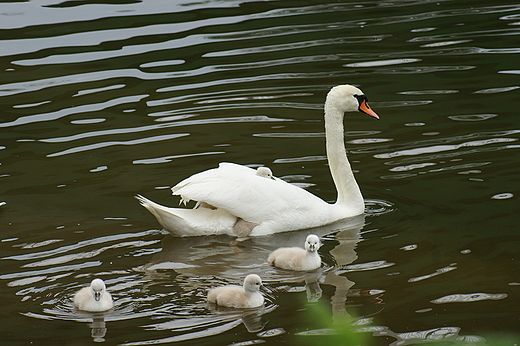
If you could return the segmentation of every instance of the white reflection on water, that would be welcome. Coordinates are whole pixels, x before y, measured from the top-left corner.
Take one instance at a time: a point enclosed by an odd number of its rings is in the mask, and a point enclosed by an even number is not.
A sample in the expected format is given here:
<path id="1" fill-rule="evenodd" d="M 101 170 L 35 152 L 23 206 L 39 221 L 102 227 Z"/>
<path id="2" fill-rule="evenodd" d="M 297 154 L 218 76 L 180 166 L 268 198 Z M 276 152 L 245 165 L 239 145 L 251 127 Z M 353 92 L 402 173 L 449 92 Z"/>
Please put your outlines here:
<path id="1" fill-rule="evenodd" d="M 178 138 L 179 138 L 191 135 L 188 133 L 182 133 L 178 134 L 159 135 L 124 141 L 116 141 L 98 142 L 94 144 L 79 146 L 56 152 L 47 155 L 47 157 L 54 157 L 88 151 L 114 146 L 129 146 L 146 143 L 152 143 L 161 141 L 165 141 Z"/>
<path id="2" fill-rule="evenodd" d="M 397 145 L 374 145 L 350 150 L 351 153 L 373 153 L 374 158 L 388 160 L 383 163 L 394 167 L 389 168 L 389 172 L 401 172 L 393 175 L 382 175 L 380 179 L 401 179 L 423 174 L 462 170 L 466 170 L 492 164 L 492 161 L 459 163 L 447 165 L 446 159 L 452 159 L 449 161 L 462 161 L 462 157 L 474 154 L 520 148 L 519 144 L 508 144 L 519 140 L 513 136 L 518 136 L 519 130 L 506 131 L 472 133 L 461 136 L 434 138 L 404 143 Z M 495 115 L 468 115 L 464 116 L 450 116 L 457 120 L 470 121 L 489 119 Z M 441 166 L 438 168 L 424 169 L 431 166 Z M 415 173 L 402 173 L 402 172 L 418 171 Z"/>
<path id="3" fill-rule="evenodd" d="M 384 66 L 401 64 L 408 63 L 412 63 L 421 61 L 421 59 L 411 58 L 404 58 L 400 59 L 394 59 L 384 60 L 370 61 L 355 63 L 350 63 L 343 66 L 347 67 L 367 67 Z"/>
<path id="4" fill-rule="evenodd" d="M 427 343 L 436 343 L 445 341 L 455 343 L 463 343 L 466 345 L 486 345 L 486 339 L 480 336 L 474 335 L 459 335 L 460 327 L 441 327 L 424 330 L 400 333 L 392 331 L 388 326 L 369 325 L 373 322 L 373 318 L 365 318 L 357 321 L 353 326 L 357 326 L 356 331 L 363 333 L 371 333 L 375 336 L 381 336 L 395 338 L 396 340 L 390 343 L 389 346 L 396 346 L 413 345 Z M 339 333 L 336 330 L 328 328 L 324 329 L 318 329 L 305 331 L 296 333 L 296 335 L 305 336 L 333 335 Z"/>
<path id="5" fill-rule="evenodd" d="M 131 322 L 140 335 L 127 340 L 159 340 L 165 336 L 190 338 L 243 325 L 240 315 L 218 323 L 221 313 L 208 310 L 204 303 L 205 289 L 217 283 L 236 282 L 239 273 L 263 269 L 274 292 L 268 298 L 275 320 L 281 309 L 274 304 L 279 292 L 307 292 L 309 301 L 320 297 L 320 285 L 328 284 L 324 297 L 334 290 L 333 306 L 338 314 L 355 292 L 348 274 L 375 278 L 387 291 L 397 287 L 375 269 L 398 263 L 390 269 L 404 273 L 401 283 L 416 288 L 399 294 L 393 304 L 400 306 L 398 299 L 409 300 L 408 309 L 417 311 L 417 302 L 423 301 L 429 280 L 406 284 L 406 278 L 421 278 L 446 265 L 432 257 L 431 262 L 413 261 L 411 273 L 406 271 L 390 251 L 379 252 L 367 247 L 358 266 L 351 266 L 356 239 L 328 240 L 341 245 L 337 253 L 326 258 L 327 265 L 318 279 L 281 272 L 263 265 L 264 257 L 276 243 L 246 242 L 229 246 L 229 240 L 186 244 L 196 256 L 191 263 L 178 257 L 152 263 L 163 256 L 158 233 L 143 241 L 128 233 L 117 239 L 101 238 L 112 230 L 99 228 L 79 242 L 64 219 L 54 222 L 53 209 L 41 216 L 39 207 L 34 225 L 27 221 L 33 197 L 66 209 L 74 221 L 84 210 L 103 221 L 110 196 L 128 196 L 124 182 L 108 177 L 123 165 L 115 160 L 137 163 L 161 164 L 184 154 L 166 148 L 166 142 L 152 141 L 180 126 L 194 126 L 181 132 L 194 134 L 201 122 L 181 122 L 197 116 L 212 125 L 229 120 L 210 113 L 232 111 L 244 115 L 273 114 L 264 118 L 244 117 L 235 121 L 267 122 L 242 135 L 268 138 L 321 137 L 320 128 L 301 128 L 305 133 L 259 133 L 270 125 L 305 123 L 313 112 L 321 113 L 322 102 L 308 101 L 335 83 L 361 83 L 381 94 L 373 105 L 397 115 L 403 107 L 421 112 L 421 118 L 389 117 L 376 125 L 380 131 L 353 134 L 351 144 L 361 161 L 360 170 L 374 172 L 364 184 L 368 195 L 384 195 L 395 203 L 367 199 L 367 218 L 372 222 L 382 215 L 376 231 L 399 218 L 398 243 L 383 239 L 377 242 L 383 249 L 398 249 L 408 244 L 421 244 L 415 255 L 423 250 L 422 244 L 404 231 L 413 223 L 443 254 L 456 244 L 457 250 L 475 248 L 468 239 L 496 240 L 493 235 L 485 236 L 490 225 L 460 225 L 460 239 L 433 237 L 413 204 L 427 197 L 431 179 L 400 181 L 384 180 L 451 171 L 459 181 L 470 174 L 491 173 L 503 183 L 517 175 L 496 165 L 495 157 L 504 157 L 519 146 L 511 141 L 518 132 L 476 132 L 514 129 L 514 108 L 505 108 L 518 91 L 514 55 L 519 52 L 517 41 L 518 4 L 499 6 L 464 2 L 419 0 L 392 2 L 337 3 L 312 5 L 268 2 L 221 1 L 161 4 L 166 2 L 99 4 L 86 2 L 53 0 L 49 2 L 3 3 L 0 24 L 8 38 L 1 41 L 5 72 L 0 94 L 6 106 L 4 123 L 6 140 L 0 146 L 6 182 L 0 209 L 9 226 L 2 242 L 7 249 L 0 279 L 7 281 L 2 293 L 18 303 L 4 307 L 6 317 L 31 309 L 25 316 L 68 321 L 60 311 L 59 292 L 69 293 L 96 271 L 109 279 L 117 303 L 116 310 L 92 324 L 99 337 L 119 319 L 144 319 Z M 390 332 L 387 327 L 373 326 L 373 332 L 385 330 L 397 339 L 394 345 L 435 341 L 481 343 L 483 338 L 459 335 L 452 323 L 469 329 L 483 311 L 476 308 L 454 322 L 446 315 L 426 316 L 429 325 L 410 333 Z M 88 197 L 84 190 L 74 190 L 67 178 L 81 170 L 91 177 L 88 186 L 100 203 L 96 212 L 82 197 L 67 198 L 68 188 L 49 195 L 47 187 L 68 186 L 73 194 Z M 482 213 L 482 219 L 506 219 L 514 194 L 488 181 L 487 203 L 500 206 L 503 214 L 495 217 Z M 265 159 L 323 160 L 311 152 L 297 151 L 280 154 L 277 149 L 265 150 Z M 406 331 L 407 315 L 395 316 L 391 307 L 379 316 Z M 212 154 L 213 140 L 208 138 L 184 157 Z M 262 342 L 268 334 L 284 333 L 275 326 L 250 337 L 249 343 Z M 499 257 L 510 250 L 498 238 L 495 251 L 497 266 L 508 261 Z M 88 147 L 99 139 L 104 144 L 119 140 L 135 146 Z M 463 268 L 434 280 L 464 278 Z M 123 197 L 111 200 L 132 212 L 132 202 Z M 78 167 L 54 180 L 58 167 Z M 78 322 L 94 322 L 93 315 L 81 317 L 67 310 Z M 515 281 L 495 273 L 492 278 L 497 284 Z M 427 134 L 437 136 L 431 143 L 412 139 Z M 84 148 L 54 159 L 44 155 Z M 490 101 L 494 109 L 478 106 L 483 97 Z M 237 158 L 241 157 L 233 147 L 222 149 Z M 38 163 L 40 174 L 31 174 L 32 162 Z M 478 141 L 482 144 L 464 149 L 464 143 Z M 442 162 L 447 159 L 462 160 L 472 155 L 468 162 Z M 166 164 L 157 166 L 157 171 L 170 172 Z M 486 143 L 493 135 L 506 140 Z M 386 156 L 396 153 L 412 153 L 416 148 L 421 150 L 410 155 Z M 396 100 L 395 94 L 405 95 L 410 101 Z M 241 258 L 252 254 L 254 262 L 244 262 Z M 127 174 L 129 181 L 142 179 L 137 175 Z M 409 202 L 402 199 L 408 183 Z M 367 158 L 374 166 L 363 165 L 363 153 Z M 500 233 L 512 228 L 501 222 Z M 490 329 L 504 323 L 497 317 Z M 104 156 L 110 151 L 116 159 L 109 161 Z M 194 327 L 183 333 L 181 323 Z M 432 150 L 444 147 L 454 145 L 454 150 Z M 381 154 L 382 163 L 369 157 Z M 118 270 L 111 265 L 122 257 Z M 453 205 L 458 212 L 468 205 Z M 90 125 L 103 118 L 108 120 L 95 126 Z M 308 173 L 292 179 L 301 182 Z M 133 165 L 128 170 L 138 170 L 144 166 Z M 392 175 L 377 172 L 388 168 Z M 156 180 L 161 189 L 168 183 Z M 116 187 L 107 192 L 104 184 Z M 123 117 L 125 124 L 112 121 Z M 10 325 L 23 324 L 14 319 Z M 51 229 L 52 235 L 39 230 Z"/>
<path id="6" fill-rule="evenodd" d="M 188 154 L 178 155 L 173 155 L 155 158 L 143 159 L 134 160 L 132 164 L 155 164 L 166 163 L 170 162 L 175 159 L 179 158 L 188 157 L 201 156 L 212 155 L 225 154 L 225 152 L 205 152 Z"/>
<path id="7" fill-rule="evenodd" d="M 110 90 L 114 90 L 119 89 L 126 87 L 126 85 L 124 84 L 117 84 L 113 85 L 110 85 L 105 87 L 89 89 L 80 90 L 75 94 L 71 96 L 74 97 L 103 92 Z"/>
<path id="8" fill-rule="evenodd" d="M 498 200 L 509 199 L 515 196 L 514 195 L 513 193 L 502 193 L 494 195 L 490 198 Z"/>
<path id="9" fill-rule="evenodd" d="M 388 345 L 391 346 L 397 346 L 412 345 L 428 343 L 449 342 L 457 344 L 461 343 L 474 346 L 479 345 L 486 346 L 486 339 L 480 336 L 474 335 L 459 335 L 460 329 L 459 327 L 450 327 L 446 326 L 425 330 L 421 330 L 401 333 L 392 331 L 389 327 L 385 326 L 369 325 L 374 321 L 370 318 L 365 320 L 364 323 L 356 324 L 360 326 L 356 331 L 363 332 L 367 332 L 371 333 L 375 336 L 391 337 L 397 339 Z"/>
<path id="10" fill-rule="evenodd" d="M 331 299 L 333 315 L 344 315 L 347 298 L 350 289 L 354 283 L 341 275 L 343 272 L 336 269 L 352 262 L 357 258 L 354 248 L 359 240 L 359 230 L 363 224 L 364 217 L 357 217 L 331 225 L 310 230 L 289 232 L 254 238 L 238 243 L 232 241 L 230 237 L 216 236 L 185 238 L 178 238 L 168 235 L 162 239 L 162 250 L 154 255 L 151 261 L 142 267 L 146 277 L 155 280 L 161 280 L 162 275 L 160 269 L 164 267 L 174 267 L 177 274 L 176 280 L 183 283 L 183 291 L 195 290 L 204 292 L 216 284 L 237 283 L 236 278 L 243 277 L 248 274 L 260 272 L 265 285 L 273 289 L 279 290 L 284 288 L 279 284 L 303 281 L 308 300 L 315 301 L 321 297 L 320 283 L 335 286 L 335 293 Z M 302 243 L 310 232 L 322 236 L 340 230 L 332 238 L 339 243 L 330 252 L 337 264 L 324 272 L 298 273 L 271 268 L 266 262 L 267 255 L 275 248 Z M 235 327 L 241 323 L 245 324 L 247 329 L 251 331 L 256 326 L 263 325 L 246 320 L 243 312 L 228 315 L 216 314 L 217 320 L 210 316 L 197 319 L 180 320 L 176 319 L 170 321 L 171 317 L 163 316 L 169 321 L 164 324 L 148 326 L 148 328 L 164 328 L 179 332 L 187 330 L 191 332 L 153 341 L 160 343 L 191 339 L 220 333 Z M 260 309 L 258 313 L 251 315 L 256 322 L 260 316 L 275 309 L 273 298 L 269 293 L 266 298 L 266 310 Z M 130 343 L 137 346 L 151 341 Z"/>
<path id="11" fill-rule="evenodd" d="M 0 127 L 8 127 L 55 120 L 75 114 L 85 113 L 99 111 L 118 105 L 138 102 L 150 95 L 136 95 L 132 96 L 126 96 L 95 104 L 86 104 L 58 110 L 57 111 L 39 114 L 34 114 L 21 117 L 13 121 L 0 123 Z"/>
<path id="12" fill-rule="evenodd" d="M 473 115 L 456 115 L 448 116 L 450 119 L 458 121 L 482 121 L 490 119 L 495 117 L 499 115 L 496 114 L 477 114 Z"/>
<path id="13" fill-rule="evenodd" d="M 464 38 L 471 38 L 469 42 L 478 37 L 492 37 L 512 35 L 520 35 L 519 29 L 514 28 L 510 29 L 498 29 L 494 30 L 472 31 L 467 31 L 458 33 L 454 33 L 442 35 L 438 35 L 415 37 L 407 42 L 416 42 L 433 41 L 438 40 L 440 41 L 457 39 Z M 468 42 L 468 40 L 463 40 L 460 42 Z"/>
<path id="14" fill-rule="evenodd" d="M 204 54 L 203 57 L 215 57 L 232 56 L 246 54 L 266 53 L 268 52 L 288 50 L 328 45 L 370 42 L 377 42 L 382 40 L 385 38 L 390 37 L 390 35 L 375 35 L 373 36 L 349 37 L 345 37 L 330 39 L 323 39 L 317 40 L 296 42 L 287 44 L 288 43 L 281 44 L 246 48 L 211 52 Z M 328 56 L 329 59 L 334 59 L 336 58 Z"/>
<path id="15" fill-rule="evenodd" d="M 471 42 L 473 40 L 453 40 L 451 41 L 445 41 L 427 44 L 422 45 L 419 47 L 424 48 L 439 47 L 443 46 L 459 44 Z"/>
<path id="16" fill-rule="evenodd" d="M 229 117 L 221 118 L 201 119 L 178 121 L 173 121 L 165 123 L 144 126 L 110 129 L 86 132 L 60 137 L 48 138 L 40 139 L 39 141 L 47 143 L 56 143 L 73 141 L 81 139 L 102 136 L 109 136 L 119 134 L 137 133 L 168 128 L 189 126 L 213 124 L 218 124 L 250 122 L 272 122 L 289 121 L 291 120 L 272 118 L 265 116 L 253 116 L 249 117 Z M 0 122 L 0 128 L 2 125 Z"/>
<path id="17" fill-rule="evenodd" d="M 444 296 L 430 301 L 435 304 L 451 303 L 458 302 L 473 302 L 485 300 L 498 300 L 507 298 L 508 295 L 504 293 L 499 294 L 481 293 L 472 293 L 468 294 L 455 294 Z"/>
<path id="18" fill-rule="evenodd" d="M 172 315 L 171 320 L 164 322 L 142 326 L 146 330 L 166 330 L 177 335 L 159 339 L 141 341 L 124 343 L 123 345 L 132 346 L 169 343 L 202 338 L 223 333 L 243 324 L 249 333 L 255 333 L 261 331 L 267 322 L 262 322 L 261 316 L 272 311 L 276 307 L 272 306 L 269 308 L 264 308 L 250 309 L 242 311 L 231 311 L 216 312 L 212 315 L 204 317 L 179 318 Z M 269 335 L 260 335 L 263 336 L 271 336 Z"/>
<path id="19" fill-rule="evenodd" d="M 512 86 L 510 87 L 492 88 L 479 90 L 474 92 L 474 93 L 479 94 L 490 94 L 506 92 L 518 89 L 520 88 L 520 86 Z"/>
<path id="20" fill-rule="evenodd" d="M 390 153 L 378 154 L 374 155 L 375 158 L 381 158 L 381 159 L 398 157 L 403 156 L 411 156 L 441 152 L 446 151 L 454 151 L 464 147 L 475 147 L 498 143 L 504 143 L 511 142 L 519 140 L 515 138 L 493 138 L 491 139 L 480 140 L 465 142 L 460 144 L 446 145 L 436 145 L 424 147 L 418 147 L 411 149 L 402 150 L 396 151 Z"/>
<path id="21" fill-rule="evenodd" d="M 151 339 L 131 341 L 127 345 L 141 345 L 189 340 L 222 333 L 243 324 L 250 333 L 257 333 L 258 340 L 285 333 L 284 329 L 276 326 L 262 332 L 267 322 L 262 316 L 277 310 L 276 299 L 277 292 L 306 292 L 309 303 L 323 299 L 321 285 L 330 285 L 335 288 L 331 300 L 333 319 L 345 316 L 348 298 L 359 294 L 351 287 L 355 284 L 345 276 L 351 263 L 357 259 L 355 248 L 360 238 L 359 231 L 364 224 L 364 216 L 359 216 L 316 229 L 275 234 L 237 242 L 226 236 L 179 238 L 167 235 L 160 240 L 130 240 L 136 237 L 151 236 L 150 232 L 103 237 L 43 251 L 10 256 L 9 259 L 23 261 L 21 268 L 34 267 L 48 267 L 37 271 L 25 271 L 2 275 L 0 279 L 10 279 L 9 287 L 19 287 L 17 295 L 26 296 L 22 299 L 42 300 L 43 311 L 22 312 L 24 316 L 41 319 L 88 322 L 94 341 L 103 341 L 111 322 L 129 319 L 143 319 L 141 327 L 148 331 L 168 331 L 172 336 L 159 337 L 149 334 Z M 139 267 L 102 273 L 115 302 L 114 309 L 104 313 L 88 313 L 76 311 L 70 298 L 78 288 L 78 284 L 63 285 L 63 278 L 74 275 L 77 270 L 87 268 L 90 263 L 97 267 L 99 262 L 87 262 L 64 266 L 68 262 L 99 257 L 102 252 L 122 248 L 133 249 L 134 255 L 151 254 L 150 260 Z M 309 233 L 317 234 L 325 240 L 332 240 L 336 243 L 329 253 L 330 257 L 325 267 L 313 272 L 301 273 L 276 269 L 266 263 L 267 255 L 275 248 L 303 243 Z M 232 283 L 248 274 L 259 272 L 271 292 L 266 293 L 266 305 L 260 309 L 244 310 L 222 309 L 213 310 L 205 301 L 207 289 L 221 284 Z M 90 279 L 90 274 L 77 274 L 76 278 L 82 282 Z M 36 282 L 53 282 L 42 287 L 35 287 Z M 47 241 L 45 245 L 58 245 L 61 241 Z M 380 295 L 383 291 L 374 289 L 371 295 Z M 149 323 L 152 316 L 156 323 Z M 175 276 L 171 283 L 172 272 Z M 169 292 L 161 293 L 165 289 Z"/>
<path id="22" fill-rule="evenodd" d="M 446 273 L 450 272 L 456 269 L 457 269 L 455 262 L 454 264 L 449 264 L 451 265 L 436 270 L 435 272 L 417 277 L 413 277 L 408 280 L 408 282 L 416 282 L 432 278 L 433 277 Z"/>
<path id="23" fill-rule="evenodd" d="M 398 92 L 398 94 L 411 95 L 438 95 L 458 93 L 460 91 L 456 90 L 416 90 L 414 91 L 406 91 Z"/>

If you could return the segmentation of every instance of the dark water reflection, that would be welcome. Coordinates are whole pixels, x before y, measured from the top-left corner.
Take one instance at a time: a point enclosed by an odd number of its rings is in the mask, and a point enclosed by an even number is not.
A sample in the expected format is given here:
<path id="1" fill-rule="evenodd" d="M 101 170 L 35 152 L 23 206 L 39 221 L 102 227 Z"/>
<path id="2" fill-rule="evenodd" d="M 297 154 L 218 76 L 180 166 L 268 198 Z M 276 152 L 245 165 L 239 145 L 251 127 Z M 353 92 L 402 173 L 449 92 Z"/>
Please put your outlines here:
<path id="1" fill-rule="evenodd" d="M 266 343 L 309 344 L 333 343 L 334 323 L 354 316 L 357 329 L 369 335 L 371 344 L 394 345 L 447 342 L 468 345 L 517 345 L 520 277 L 516 274 L 520 241 L 517 233 L 520 124 L 518 120 L 520 5 L 510 1 L 439 1 L 419 0 L 362 2 L 292 1 L 210 1 L 196 2 L 146 1 L 89 2 L 53 1 L 0 2 L 0 231 L 2 341 L 8 345 L 87 344 L 96 343 L 140 345 L 178 342 L 221 345 Z M 274 269 L 264 263 L 269 252 L 280 246 L 302 244 L 309 231 L 274 235 L 237 242 L 228 237 L 177 239 L 159 230 L 155 219 L 132 198 L 137 192 L 165 205 L 178 203 L 168 188 L 191 174 L 216 166 L 220 161 L 269 166 L 275 174 L 332 202 L 336 198 L 325 158 L 322 106 L 327 89 L 341 83 L 359 84 L 382 119 L 378 122 L 351 114 L 345 120 L 347 149 L 366 201 L 366 216 L 328 229 L 312 230 L 322 236 L 323 269 L 314 273 L 294 273 Z M 252 311 L 214 311 L 205 303 L 206 290 L 219 284 L 240 283 L 248 273 L 260 273 L 269 290 L 264 308 Z M 75 311 L 70 299 L 74 292 L 96 276 L 103 277 L 116 300 L 114 310 L 97 315 Z M 313 307 L 323 305 L 328 314 L 326 320 L 313 316 Z"/>

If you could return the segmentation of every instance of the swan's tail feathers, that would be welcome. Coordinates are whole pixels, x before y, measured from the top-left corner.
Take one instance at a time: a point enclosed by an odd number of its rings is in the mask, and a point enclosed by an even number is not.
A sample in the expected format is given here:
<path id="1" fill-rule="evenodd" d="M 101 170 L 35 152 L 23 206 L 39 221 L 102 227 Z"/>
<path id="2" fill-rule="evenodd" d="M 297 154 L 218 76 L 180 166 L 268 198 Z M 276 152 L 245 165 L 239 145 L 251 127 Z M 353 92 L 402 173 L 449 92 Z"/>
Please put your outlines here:
<path id="1" fill-rule="evenodd" d="M 141 195 L 136 195 L 135 197 L 143 207 L 145 207 L 149 212 L 153 214 L 159 223 L 168 231 L 175 235 L 182 236 L 189 236 L 191 228 L 188 224 L 185 219 L 175 213 L 179 209 L 173 208 L 169 208 L 158 204 L 148 199 Z"/>
<path id="2" fill-rule="evenodd" d="M 215 234 L 224 234 L 233 235 L 233 227 L 237 221 L 237 217 L 222 209 L 206 207 L 206 206 L 195 209 L 177 208 L 171 208 L 160 205 L 140 195 L 134 196 L 140 203 L 143 206 L 154 215 L 157 220 L 164 228 L 175 236 L 195 236 Z"/>

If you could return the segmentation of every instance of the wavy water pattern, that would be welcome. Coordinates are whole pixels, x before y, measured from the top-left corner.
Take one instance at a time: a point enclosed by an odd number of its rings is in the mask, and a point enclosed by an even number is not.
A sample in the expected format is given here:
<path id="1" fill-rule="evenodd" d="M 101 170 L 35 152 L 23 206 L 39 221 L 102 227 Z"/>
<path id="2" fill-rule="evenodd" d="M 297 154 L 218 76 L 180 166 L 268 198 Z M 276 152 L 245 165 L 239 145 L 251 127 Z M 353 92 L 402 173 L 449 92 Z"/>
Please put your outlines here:
<path id="1" fill-rule="evenodd" d="M 401 345 L 443 341 L 483 346 L 496 343 L 491 335 L 518 335 L 514 319 L 519 302 L 513 269 L 519 245 L 517 234 L 519 157 L 518 78 L 520 4 L 485 1 L 414 0 L 349 2 L 325 1 L 101 1 L 37 0 L 0 3 L 0 230 L 0 272 L 4 344 L 37 345 L 102 342 L 133 345 L 206 343 L 220 345 L 335 343 L 347 318 L 376 345 Z M 247 239 L 216 236 L 174 238 L 132 197 L 138 193 L 169 207 L 178 207 L 180 201 L 169 189 L 192 174 L 218 166 L 219 162 L 235 162 L 254 168 L 267 165 L 276 176 L 334 204 L 337 193 L 326 158 L 323 102 L 331 85 L 350 83 L 362 89 L 380 121 L 355 112 L 344 115 L 345 144 L 350 163 L 365 201 L 365 214 L 322 227 Z M 248 273 L 260 273 L 266 287 L 264 307 L 250 311 L 224 310 L 206 304 L 207 290 L 218 285 L 239 284 Z M 280 246 L 301 246 L 310 232 L 320 235 L 322 267 L 314 272 L 279 271 L 265 262 L 269 253 Z M 102 313 L 80 312 L 73 306 L 72 295 L 96 276 L 103 279 L 115 300 L 115 309 Z"/>

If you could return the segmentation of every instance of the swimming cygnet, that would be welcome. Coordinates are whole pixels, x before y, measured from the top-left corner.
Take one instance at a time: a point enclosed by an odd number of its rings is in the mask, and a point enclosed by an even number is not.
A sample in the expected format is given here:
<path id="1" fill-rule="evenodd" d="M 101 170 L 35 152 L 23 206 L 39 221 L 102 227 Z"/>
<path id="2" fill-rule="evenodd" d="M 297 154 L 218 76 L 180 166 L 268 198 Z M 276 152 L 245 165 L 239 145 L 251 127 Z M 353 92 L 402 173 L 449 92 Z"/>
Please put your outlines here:
<path id="1" fill-rule="evenodd" d="M 267 178 L 275 180 L 274 179 L 274 178 L 271 170 L 267 167 L 258 167 L 256 173 L 256 175 Z"/>
<path id="2" fill-rule="evenodd" d="M 221 306 L 233 308 L 253 308 L 261 306 L 264 302 L 264 298 L 260 292 L 260 289 L 262 285 L 262 280 L 257 274 L 249 274 L 245 279 L 242 287 L 237 285 L 230 285 L 218 287 L 209 290 L 207 298 L 209 302 Z"/>
<path id="3" fill-rule="evenodd" d="M 280 248 L 272 252 L 268 257 L 268 263 L 278 268 L 299 271 L 309 271 L 317 269 L 321 266 L 321 259 L 317 251 L 321 245 L 319 239 L 316 235 L 312 234 L 306 238 L 305 245 L 305 250 L 298 247 L 286 247 Z"/>
<path id="4" fill-rule="evenodd" d="M 106 287 L 104 281 L 98 278 L 93 280 L 92 281 L 89 287 L 84 287 L 76 293 L 73 300 L 78 309 L 85 311 L 94 312 L 99 312 L 108 310 L 113 307 L 113 301 L 110 293 L 106 291 Z"/>

